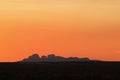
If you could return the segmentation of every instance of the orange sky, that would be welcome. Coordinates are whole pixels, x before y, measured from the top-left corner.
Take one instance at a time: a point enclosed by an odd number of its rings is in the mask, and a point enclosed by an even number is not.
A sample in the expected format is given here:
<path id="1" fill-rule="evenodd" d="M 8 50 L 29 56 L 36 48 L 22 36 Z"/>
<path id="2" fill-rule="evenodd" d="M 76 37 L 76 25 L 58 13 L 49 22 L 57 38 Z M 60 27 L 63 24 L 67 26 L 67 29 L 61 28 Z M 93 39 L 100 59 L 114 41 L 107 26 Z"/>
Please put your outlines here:
<path id="1" fill-rule="evenodd" d="M 115 61 L 120 61 L 120 1 L 118 0 L 0 0 L 0 61 L 17 61 L 22 59 L 34 53 L 39 53 L 39 55 L 46 55 L 52 53 L 56 53 L 54 54 L 62 56 L 67 57 L 71 56 L 84 57 L 88 57 L 91 59 L 95 59 Z"/>

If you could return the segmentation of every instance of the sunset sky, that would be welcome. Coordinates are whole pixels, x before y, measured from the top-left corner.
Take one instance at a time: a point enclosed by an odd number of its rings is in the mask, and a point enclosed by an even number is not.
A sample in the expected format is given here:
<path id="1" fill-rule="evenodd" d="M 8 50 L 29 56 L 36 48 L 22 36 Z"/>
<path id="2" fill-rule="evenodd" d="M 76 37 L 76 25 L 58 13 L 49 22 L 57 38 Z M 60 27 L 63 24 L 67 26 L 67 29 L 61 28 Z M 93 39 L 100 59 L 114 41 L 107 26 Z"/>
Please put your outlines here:
<path id="1" fill-rule="evenodd" d="M 67 57 L 73 56 L 80 57 L 88 57 L 91 59 L 95 59 L 113 61 L 120 61 L 120 0 L 0 0 L 0 62 L 7 61 L 17 61 L 29 56 L 30 55 L 34 53 L 39 53 L 40 57 L 42 55 L 47 55 L 51 53 L 56 53 L 54 54 L 62 56 Z"/>

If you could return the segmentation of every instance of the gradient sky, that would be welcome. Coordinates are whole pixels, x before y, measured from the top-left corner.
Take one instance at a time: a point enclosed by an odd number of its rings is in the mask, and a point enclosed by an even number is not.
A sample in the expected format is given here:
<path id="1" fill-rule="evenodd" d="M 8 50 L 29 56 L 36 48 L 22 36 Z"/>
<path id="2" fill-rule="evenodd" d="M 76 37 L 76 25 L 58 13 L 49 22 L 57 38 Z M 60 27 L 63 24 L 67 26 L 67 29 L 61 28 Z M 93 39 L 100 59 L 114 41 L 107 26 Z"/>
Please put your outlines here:
<path id="1" fill-rule="evenodd" d="M 120 62 L 120 0 L 0 0 L 0 61 L 17 61 L 22 59 L 34 53 L 39 53 L 40 57 L 42 55 L 46 55 L 52 53 L 56 53 L 54 54 L 62 56 L 67 57 L 71 56 L 82 57 L 88 57 L 91 59 L 96 59 L 114 61 L 119 60 Z"/>

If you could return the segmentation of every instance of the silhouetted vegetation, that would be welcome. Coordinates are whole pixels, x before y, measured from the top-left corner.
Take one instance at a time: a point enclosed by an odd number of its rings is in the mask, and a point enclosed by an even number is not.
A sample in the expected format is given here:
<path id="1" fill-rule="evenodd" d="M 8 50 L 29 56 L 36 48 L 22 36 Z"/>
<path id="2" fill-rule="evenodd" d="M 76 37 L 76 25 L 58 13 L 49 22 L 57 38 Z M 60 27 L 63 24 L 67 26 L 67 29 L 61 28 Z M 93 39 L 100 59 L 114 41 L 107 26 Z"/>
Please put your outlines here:
<path id="1" fill-rule="evenodd" d="M 118 62 L 53 62 L 49 63 L 49 62 L 44 63 L 39 63 L 35 62 L 37 63 L 0 63 L 0 80 L 120 80 L 120 63 Z"/>

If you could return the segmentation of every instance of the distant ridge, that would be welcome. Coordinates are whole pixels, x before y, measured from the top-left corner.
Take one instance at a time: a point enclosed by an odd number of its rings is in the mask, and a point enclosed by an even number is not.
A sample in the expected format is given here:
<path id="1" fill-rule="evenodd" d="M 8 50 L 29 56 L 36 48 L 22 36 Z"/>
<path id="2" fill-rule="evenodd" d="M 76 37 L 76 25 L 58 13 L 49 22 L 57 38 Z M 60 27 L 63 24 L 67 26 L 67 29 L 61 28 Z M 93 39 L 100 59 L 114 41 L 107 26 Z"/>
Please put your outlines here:
<path id="1" fill-rule="evenodd" d="M 78 61 L 85 62 L 92 61 L 88 58 L 84 58 L 72 57 L 65 58 L 61 56 L 57 56 L 54 54 L 50 54 L 47 56 L 41 56 L 41 58 L 38 54 L 34 54 L 30 56 L 29 57 L 24 59 L 21 61 L 19 62 L 77 62 Z"/>

